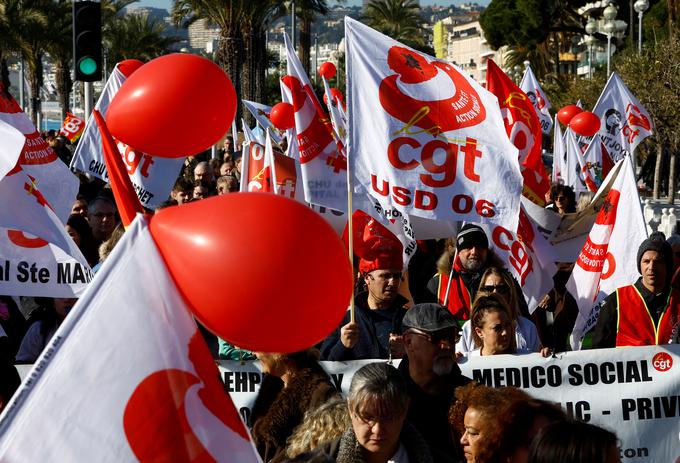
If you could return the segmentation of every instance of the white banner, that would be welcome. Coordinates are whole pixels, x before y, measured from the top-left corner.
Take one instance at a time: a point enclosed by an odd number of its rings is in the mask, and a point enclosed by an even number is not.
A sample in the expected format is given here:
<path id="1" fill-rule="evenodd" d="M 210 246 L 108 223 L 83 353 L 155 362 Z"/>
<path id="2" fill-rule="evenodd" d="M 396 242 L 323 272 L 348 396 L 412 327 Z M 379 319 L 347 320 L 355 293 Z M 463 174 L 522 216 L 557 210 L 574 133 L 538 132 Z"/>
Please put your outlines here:
<path id="1" fill-rule="evenodd" d="M 613 72 L 608 81 L 593 110 L 596 115 L 600 118 L 601 122 L 599 133 L 606 149 L 615 162 L 619 160 L 626 154 L 632 153 L 641 141 L 653 134 L 654 126 L 650 115 L 635 96 L 629 90 L 617 73 Z"/>
<path id="2" fill-rule="evenodd" d="M 154 209 L 167 200 L 184 161 L 184 157 L 176 158 L 160 158 L 136 151 L 122 142 L 117 142 L 118 148 L 133 186 L 142 205 L 147 208 Z M 92 114 L 88 119 L 86 127 L 77 146 L 71 163 L 71 167 L 108 182 L 108 178 L 100 134 Z M 127 78 L 116 66 L 112 72 L 102 93 L 95 107 L 104 117 L 110 102 Z M 136 123 L 143 124 L 143 120 Z"/>
<path id="3" fill-rule="evenodd" d="M 432 219 L 493 223 L 512 230 L 517 228 L 522 179 L 519 167 L 517 150 L 508 140 L 497 99 L 455 66 L 415 51 L 350 18 L 344 18 L 347 46 L 349 133 L 348 153 L 357 193 L 363 188 L 387 210 L 395 208 L 405 214 Z"/>
<path id="4" fill-rule="evenodd" d="M 80 296 L 93 277 L 91 270 L 85 259 L 79 251 L 77 256 L 71 257 L 58 247 L 36 237 L 29 236 L 19 231 L 0 228 L 0 294 L 19 296 L 71 298 Z"/>
<path id="5" fill-rule="evenodd" d="M 680 441 L 678 437 L 680 422 L 680 375 L 676 373 L 680 366 L 680 345 L 622 348 L 563 353 L 553 358 L 544 358 L 537 354 L 518 356 L 501 355 L 473 358 L 459 365 L 464 375 L 489 386 L 515 386 L 521 388 L 534 397 L 560 404 L 564 410 L 579 419 L 613 430 L 619 438 L 621 455 L 628 461 L 643 462 L 673 462 L 680 454 Z M 220 361 L 221 375 L 236 407 L 247 420 L 263 377 L 258 362 Z M 345 397 L 354 372 L 374 359 L 348 362 L 320 362 Z"/>
<path id="6" fill-rule="evenodd" d="M 535 108 L 541 126 L 542 134 L 549 135 L 553 124 L 552 118 L 550 114 L 551 105 L 545 94 L 541 88 L 534 74 L 529 66 L 527 66 L 522 80 L 520 86 L 521 90 L 526 93 Z"/>

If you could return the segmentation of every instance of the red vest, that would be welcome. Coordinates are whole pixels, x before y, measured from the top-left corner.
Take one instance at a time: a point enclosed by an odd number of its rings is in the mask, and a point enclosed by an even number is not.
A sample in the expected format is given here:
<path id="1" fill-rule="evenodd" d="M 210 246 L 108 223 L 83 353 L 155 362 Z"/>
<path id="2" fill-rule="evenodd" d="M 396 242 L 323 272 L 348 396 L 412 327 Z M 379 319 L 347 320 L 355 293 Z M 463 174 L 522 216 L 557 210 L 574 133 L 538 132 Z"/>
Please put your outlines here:
<path id="1" fill-rule="evenodd" d="M 446 305 L 449 310 L 457 321 L 470 320 L 470 294 L 459 275 L 457 273 L 449 288 L 448 300 Z M 449 275 L 438 273 L 439 280 L 438 293 L 438 302 L 443 305 L 446 298 L 446 292 L 449 280 Z"/>
<path id="2" fill-rule="evenodd" d="M 616 347 L 668 344 L 669 343 L 674 325 L 678 323 L 678 317 L 680 313 L 680 292 L 672 290 L 669 295 L 666 306 L 656 326 L 651 315 L 642 296 L 634 285 L 630 285 L 617 289 L 617 299 L 618 313 Z"/>

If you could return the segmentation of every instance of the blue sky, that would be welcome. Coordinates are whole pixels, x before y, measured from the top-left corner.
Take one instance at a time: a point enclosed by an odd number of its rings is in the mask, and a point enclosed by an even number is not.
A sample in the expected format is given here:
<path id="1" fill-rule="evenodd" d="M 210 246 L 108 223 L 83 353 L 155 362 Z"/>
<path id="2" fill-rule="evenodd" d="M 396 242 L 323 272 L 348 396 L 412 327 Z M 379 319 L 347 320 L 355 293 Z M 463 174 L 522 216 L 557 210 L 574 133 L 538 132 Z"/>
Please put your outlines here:
<path id="1" fill-rule="evenodd" d="M 449 5 L 453 4 L 457 5 L 471 1 L 475 2 L 482 5 L 487 5 L 492 0 L 456 0 L 452 1 L 440 0 L 421 0 L 420 2 L 422 6 L 435 5 Z M 169 11 L 174 0 L 142 0 L 132 5 L 133 6 L 147 6 L 167 9 Z M 346 0 L 345 5 L 356 6 L 361 5 L 361 0 Z M 329 4 L 334 4 L 333 0 L 329 0 Z"/>

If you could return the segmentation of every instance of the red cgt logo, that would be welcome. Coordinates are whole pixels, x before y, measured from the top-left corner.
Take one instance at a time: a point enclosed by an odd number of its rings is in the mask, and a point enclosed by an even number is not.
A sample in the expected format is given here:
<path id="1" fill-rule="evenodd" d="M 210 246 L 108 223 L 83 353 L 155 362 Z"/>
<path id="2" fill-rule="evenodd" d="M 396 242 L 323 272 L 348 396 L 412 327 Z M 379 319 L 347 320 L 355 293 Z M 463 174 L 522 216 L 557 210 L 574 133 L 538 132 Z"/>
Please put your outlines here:
<path id="1" fill-rule="evenodd" d="M 660 352 L 655 354 L 652 360 L 652 364 L 654 368 L 658 371 L 663 372 L 668 371 L 672 368 L 673 364 L 673 359 L 668 353 L 664 352 Z"/>
<path id="2" fill-rule="evenodd" d="M 409 126 L 418 127 L 435 137 L 443 133 L 477 125 L 485 120 L 486 112 L 479 96 L 467 79 L 451 65 L 436 61 L 430 62 L 421 54 L 403 47 L 395 46 L 390 48 L 387 58 L 388 66 L 397 73 L 383 79 L 379 87 L 380 102 L 386 112 Z M 439 100 L 421 100 L 405 94 L 400 85 L 406 88 L 413 89 L 413 93 L 418 93 L 421 86 L 424 93 L 441 94 L 453 89 L 453 96 Z"/>

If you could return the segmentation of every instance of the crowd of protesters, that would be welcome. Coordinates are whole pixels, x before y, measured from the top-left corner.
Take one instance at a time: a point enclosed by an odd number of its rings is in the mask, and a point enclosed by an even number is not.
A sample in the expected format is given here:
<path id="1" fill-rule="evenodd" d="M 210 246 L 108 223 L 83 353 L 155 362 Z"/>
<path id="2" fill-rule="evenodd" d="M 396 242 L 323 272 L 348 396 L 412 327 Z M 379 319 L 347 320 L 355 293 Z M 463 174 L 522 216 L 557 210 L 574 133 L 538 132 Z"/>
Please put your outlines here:
<path id="1" fill-rule="evenodd" d="M 546 356 L 569 349 L 568 340 L 579 308 L 564 287 L 574 263 L 559 263 L 554 288 L 543 298 L 531 315 L 521 288 L 491 248 L 483 228 L 469 223 L 446 240 L 421 242 L 407 269 L 403 267 L 401 243 L 371 220 L 355 232 L 366 245 L 356 247 L 357 277 L 353 309 L 326 339 L 304 351 L 291 354 L 245 351 L 200 328 L 215 358 L 244 361 L 258 359 L 265 375 L 248 424 L 262 461 L 413 462 L 577 462 L 610 463 L 620 461 L 615 434 L 589 424 L 576 422 L 555 404 L 535 399 L 515 388 L 490 388 L 463 376 L 457 362 L 473 357 L 506 354 L 510 364 L 514 355 L 531 354 Z M 636 243 L 639 280 L 604 299 L 589 345 L 595 348 L 677 343 L 680 308 L 673 278 L 678 266 L 673 248 L 680 239 L 656 233 L 642 243 Z M 13 364 L 34 363 L 77 300 L 58 298 L 19 298 L 0 295 L 0 411 L 20 383 Z M 110 189 L 81 175 L 81 194 L 76 198 L 66 228 L 95 272 L 124 233 Z M 187 159 L 168 199 L 161 207 L 171 207 L 239 191 L 241 155 L 229 136 L 214 160 L 207 153 Z M 354 374 L 347 399 L 342 398 L 318 360 L 341 361 L 375 359 Z M 576 212 L 577 201 L 571 188 L 557 184 L 550 192 L 548 208 L 560 214 Z M 62 158 L 69 158 L 67 147 L 54 145 Z M 398 369 L 387 363 L 391 359 L 401 359 Z"/>

